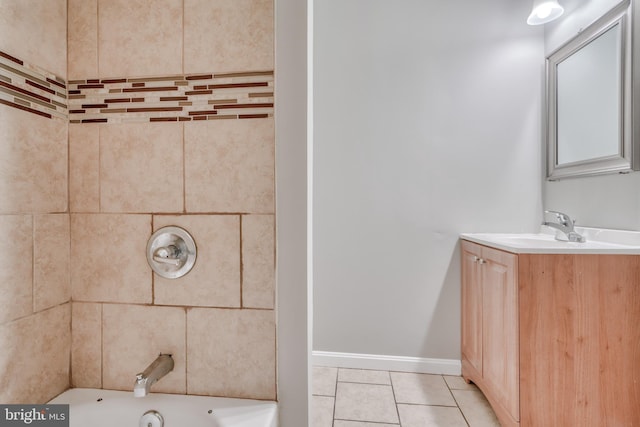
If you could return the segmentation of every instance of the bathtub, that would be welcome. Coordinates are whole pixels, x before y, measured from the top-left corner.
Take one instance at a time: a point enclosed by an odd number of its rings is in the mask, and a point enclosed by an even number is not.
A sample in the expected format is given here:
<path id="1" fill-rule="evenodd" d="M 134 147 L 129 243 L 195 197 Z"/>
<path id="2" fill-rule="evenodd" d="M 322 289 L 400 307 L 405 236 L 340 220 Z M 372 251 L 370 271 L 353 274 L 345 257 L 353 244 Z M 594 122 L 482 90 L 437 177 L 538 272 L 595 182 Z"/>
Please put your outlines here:
<path id="1" fill-rule="evenodd" d="M 160 427 L 159 418 L 153 413 L 144 415 L 149 411 L 157 411 L 164 420 L 164 427 L 277 427 L 277 406 L 275 402 L 238 399 L 153 393 L 141 398 L 134 398 L 133 392 L 109 390 L 74 388 L 66 391 L 48 403 L 55 404 L 70 404 L 70 427 L 102 427 L 129 426 Z"/>

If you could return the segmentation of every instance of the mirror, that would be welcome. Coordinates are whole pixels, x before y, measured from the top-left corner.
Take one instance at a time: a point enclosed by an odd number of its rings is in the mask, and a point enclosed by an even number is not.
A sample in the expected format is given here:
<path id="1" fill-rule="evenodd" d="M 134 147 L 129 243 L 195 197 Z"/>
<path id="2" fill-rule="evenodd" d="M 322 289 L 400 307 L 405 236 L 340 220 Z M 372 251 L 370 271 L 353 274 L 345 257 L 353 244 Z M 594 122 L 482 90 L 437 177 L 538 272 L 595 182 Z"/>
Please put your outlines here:
<path id="1" fill-rule="evenodd" d="M 632 21 L 630 0 L 626 0 L 550 55 L 547 59 L 547 151 L 548 162 L 547 175 L 549 180 L 571 177 L 638 170 L 640 165 L 636 158 L 640 153 L 636 146 L 640 139 L 632 136 L 632 68 L 632 49 Z"/>

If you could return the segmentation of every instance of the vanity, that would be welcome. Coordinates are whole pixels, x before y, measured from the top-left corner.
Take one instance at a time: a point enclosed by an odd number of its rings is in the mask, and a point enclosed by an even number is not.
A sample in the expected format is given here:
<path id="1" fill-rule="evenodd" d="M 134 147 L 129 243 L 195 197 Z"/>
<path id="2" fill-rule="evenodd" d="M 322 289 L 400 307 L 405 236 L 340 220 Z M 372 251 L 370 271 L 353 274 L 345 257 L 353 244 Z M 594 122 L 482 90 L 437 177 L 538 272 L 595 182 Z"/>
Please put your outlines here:
<path id="1" fill-rule="evenodd" d="M 462 376 L 466 381 L 475 383 L 485 395 L 503 426 L 541 427 L 640 426 L 640 233 L 610 230 L 580 229 L 587 239 L 585 243 L 556 241 L 553 234 L 461 234 L 462 286 Z"/>

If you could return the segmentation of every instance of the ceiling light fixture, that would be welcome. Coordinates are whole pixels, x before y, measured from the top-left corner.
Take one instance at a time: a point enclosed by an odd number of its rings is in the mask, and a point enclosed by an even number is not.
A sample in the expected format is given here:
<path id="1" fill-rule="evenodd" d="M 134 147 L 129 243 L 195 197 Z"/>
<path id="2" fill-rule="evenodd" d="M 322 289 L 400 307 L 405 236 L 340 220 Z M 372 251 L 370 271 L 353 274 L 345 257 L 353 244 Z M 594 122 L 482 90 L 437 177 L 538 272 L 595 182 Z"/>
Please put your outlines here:
<path id="1" fill-rule="evenodd" d="M 528 25 L 539 25 L 547 23 L 556 19 L 562 15 L 565 9 L 555 0 L 534 0 L 532 11 L 527 20 Z"/>

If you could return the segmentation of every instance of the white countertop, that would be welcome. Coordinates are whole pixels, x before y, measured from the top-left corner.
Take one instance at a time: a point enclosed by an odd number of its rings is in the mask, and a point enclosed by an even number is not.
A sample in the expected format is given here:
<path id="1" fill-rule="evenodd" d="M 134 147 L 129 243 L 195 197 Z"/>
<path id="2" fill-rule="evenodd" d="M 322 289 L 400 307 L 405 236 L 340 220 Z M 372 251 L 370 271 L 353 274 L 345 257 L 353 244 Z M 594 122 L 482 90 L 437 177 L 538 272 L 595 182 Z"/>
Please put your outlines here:
<path id="1" fill-rule="evenodd" d="M 613 254 L 640 255 L 640 232 L 634 231 L 602 229 L 583 227 L 576 227 L 576 231 L 586 237 L 586 242 L 582 243 L 561 241 L 555 240 L 555 231 L 543 226 L 541 232 L 536 234 L 532 233 L 517 234 L 499 233 L 462 233 L 459 238 L 505 251 L 521 254 Z"/>

